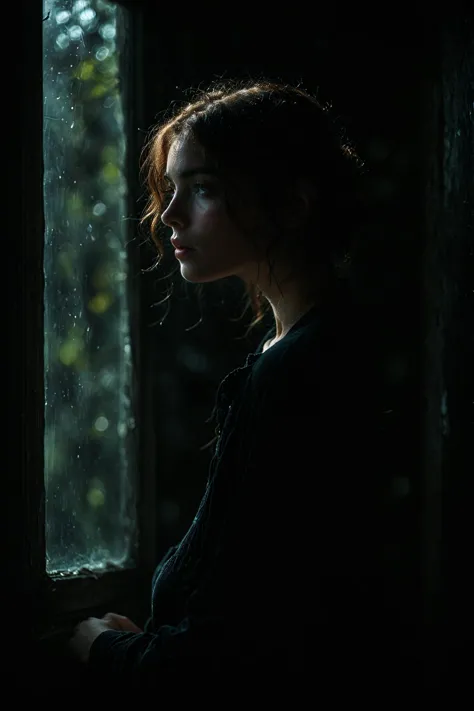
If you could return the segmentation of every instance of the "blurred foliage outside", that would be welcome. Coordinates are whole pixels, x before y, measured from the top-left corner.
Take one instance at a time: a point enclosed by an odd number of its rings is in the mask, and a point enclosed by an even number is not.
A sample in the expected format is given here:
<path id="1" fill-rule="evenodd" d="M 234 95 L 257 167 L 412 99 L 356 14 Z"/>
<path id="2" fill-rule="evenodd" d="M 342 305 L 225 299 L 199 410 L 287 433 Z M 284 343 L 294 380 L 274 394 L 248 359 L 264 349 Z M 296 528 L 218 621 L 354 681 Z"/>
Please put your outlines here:
<path id="1" fill-rule="evenodd" d="M 133 453 L 132 364 L 127 293 L 126 213 L 126 140 L 123 108 L 124 88 L 120 84 L 120 51 L 126 17 L 124 9 L 103 0 L 43 0 L 43 100 L 45 249 L 44 253 L 45 303 L 44 317 L 45 417 L 46 570 L 49 574 L 70 575 L 85 569 L 97 570 L 132 565 L 135 536 L 134 458 Z"/>

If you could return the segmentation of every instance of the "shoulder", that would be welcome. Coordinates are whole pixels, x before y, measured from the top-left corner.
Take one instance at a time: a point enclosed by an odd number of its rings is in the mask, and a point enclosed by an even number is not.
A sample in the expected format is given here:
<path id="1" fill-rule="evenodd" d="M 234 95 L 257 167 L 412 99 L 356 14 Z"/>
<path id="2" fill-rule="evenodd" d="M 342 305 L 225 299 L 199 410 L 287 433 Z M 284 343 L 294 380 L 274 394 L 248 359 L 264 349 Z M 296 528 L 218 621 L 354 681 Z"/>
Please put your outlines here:
<path id="1" fill-rule="evenodd" d="M 342 323 L 332 319 L 330 314 L 315 312 L 311 319 L 302 326 L 290 331 L 283 339 L 275 340 L 274 333 L 268 333 L 263 342 L 262 352 L 258 361 L 253 368 L 259 375 L 279 369 L 301 368 L 305 364 L 310 364 L 329 347 L 330 342 L 334 337 L 334 333 L 343 327 Z"/>
<path id="2" fill-rule="evenodd" d="M 302 328 L 266 349 L 252 368 L 251 382 L 254 395 L 272 391 L 281 398 L 283 394 L 297 393 L 310 396 L 316 389 L 321 396 L 327 391 L 335 394 L 339 390 L 349 393 L 368 384 L 368 380 L 374 376 L 375 370 L 373 362 L 376 352 L 358 315 L 352 307 L 346 309 L 330 310 L 318 315 Z"/>
<path id="3" fill-rule="evenodd" d="M 289 334 L 284 338 L 263 350 L 257 362 L 253 364 L 250 382 L 253 395 L 257 398 L 264 396 L 268 398 L 273 394 L 280 400 L 286 395 L 295 394 L 311 387 L 319 377 L 323 364 L 323 345 L 321 341 L 320 329 L 317 324 L 312 324 L 294 334 Z M 270 344 L 271 340 L 265 342 Z"/>

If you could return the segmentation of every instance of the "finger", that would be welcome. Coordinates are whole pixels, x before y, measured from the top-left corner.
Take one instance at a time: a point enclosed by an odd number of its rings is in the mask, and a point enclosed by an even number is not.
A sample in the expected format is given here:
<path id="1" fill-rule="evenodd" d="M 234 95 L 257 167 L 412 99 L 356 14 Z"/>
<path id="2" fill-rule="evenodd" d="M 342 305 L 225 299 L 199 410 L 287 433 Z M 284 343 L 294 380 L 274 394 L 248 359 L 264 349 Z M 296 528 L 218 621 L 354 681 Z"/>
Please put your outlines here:
<path id="1" fill-rule="evenodd" d="M 123 630 L 127 622 L 127 618 L 123 616 L 116 613 L 108 613 L 102 618 L 103 622 L 117 630 Z"/>

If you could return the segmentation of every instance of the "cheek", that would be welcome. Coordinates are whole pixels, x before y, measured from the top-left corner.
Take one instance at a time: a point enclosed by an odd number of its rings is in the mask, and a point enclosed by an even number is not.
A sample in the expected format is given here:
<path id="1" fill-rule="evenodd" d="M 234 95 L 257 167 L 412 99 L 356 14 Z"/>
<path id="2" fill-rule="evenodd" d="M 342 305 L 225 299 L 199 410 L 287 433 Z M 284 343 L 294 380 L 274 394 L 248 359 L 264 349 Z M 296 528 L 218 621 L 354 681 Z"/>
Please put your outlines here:
<path id="1" fill-rule="evenodd" d="M 224 210 L 217 207 L 211 207 L 203 208 L 199 211 L 198 216 L 201 225 L 205 225 L 206 227 L 213 228 L 226 225 L 228 222 L 228 218 Z"/>
<path id="2" fill-rule="evenodd" d="M 200 211 L 199 220 L 201 230 L 204 232 L 204 236 L 211 241 L 218 240 L 224 240 L 234 242 L 243 242 L 243 239 L 238 228 L 230 218 L 225 208 L 218 206 L 211 206 Z"/>
<path id="3" fill-rule="evenodd" d="M 242 229 L 230 216 L 224 204 L 220 203 L 199 206 L 196 216 L 199 222 L 199 230 L 202 235 L 201 245 L 206 245 L 210 254 L 215 254 L 221 259 L 224 255 L 232 261 L 255 260 L 257 256 L 256 249 L 249 237 L 245 235 Z"/>

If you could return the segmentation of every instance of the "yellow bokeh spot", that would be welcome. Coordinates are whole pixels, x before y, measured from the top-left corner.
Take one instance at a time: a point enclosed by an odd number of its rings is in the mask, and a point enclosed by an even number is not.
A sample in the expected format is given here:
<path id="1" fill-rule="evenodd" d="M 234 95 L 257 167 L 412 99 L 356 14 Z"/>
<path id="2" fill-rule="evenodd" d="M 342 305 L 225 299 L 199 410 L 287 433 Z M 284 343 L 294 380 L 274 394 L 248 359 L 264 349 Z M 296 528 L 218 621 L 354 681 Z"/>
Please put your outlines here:
<path id="1" fill-rule="evenodd" d="M 102 173 L 103 177 L 106 181 L 110 183 L 115 183 L 119 181 L 120 175 L 120 171 L 118 167 L 115 163 L 109 162 L 103 166 Z"/>
<path id="2" fill-rule="evenodd" d="M 72 338 L 67 340 L 60 346 L 59 353 L 59 360 L 65 365 L 69 365 L 73 364 L 76 360 L 83 347 L 82 340 Z"/>
<path id="3" fill-rule="evenodd" d="M 75 73 L 76 77 L 84 81 L 90 80 L 93 77 L 95 69 L 94 60 L 85 60 L 80 63 Z"/>
<path id="4" fill-rule="evenodd" d="M 104 492 L 100 489 L 96 488 L 92 488 L 88 491 L 87 498 L 88 502 L 93 508 L 97 508 L 103 506 L 105 502 L 105 496 Z"/>
<path id="5" fill-rule="evenodd" d="M 99 98 L 105 95 L 110 92 L 110 87 L 105 84 L 96 84 L 91 90 L 89 93 L 89 97 L 92 98 Z"/>
<path id="6" fill-rule="evenodd" d="M 104 313 L 108 310 L 112 302 L 112 298 L 111 295 L 105 292 L 100 292 L 94 297 L 89 301 L 88 307 L 90 311 L 97 314 Z"/>

